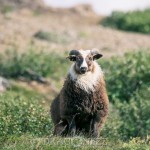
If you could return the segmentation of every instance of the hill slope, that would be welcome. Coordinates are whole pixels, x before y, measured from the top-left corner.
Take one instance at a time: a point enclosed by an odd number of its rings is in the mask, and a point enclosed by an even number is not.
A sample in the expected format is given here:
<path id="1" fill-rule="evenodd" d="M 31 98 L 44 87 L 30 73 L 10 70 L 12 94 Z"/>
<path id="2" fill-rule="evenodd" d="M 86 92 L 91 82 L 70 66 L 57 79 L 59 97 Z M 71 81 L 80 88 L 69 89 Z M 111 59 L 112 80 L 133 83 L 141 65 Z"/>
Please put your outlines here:
<path id="1" fill-rule="evenodd" d="M 65 9 L 58 9 L 43 7 L 46 11 L 41 12 L 37 10 L 24 8 L 10 12 L 2 13 L 0 15 L 0 50 L 3 51 L 9 48 L 14 48 L 20 50 L 18 51 L 26 50 L 30 45 L 35 46 L 37 50 L 57 51 L 61 51 L 73 49 L 78 49 L 82 48 L 89 49 L 95 47 L 103 50 L 103 53 L 108 55 L 121 54 L 125 51 L 132 49 L 146 48 L 150 47 L 150 36 L 142 34 L 138 34 L 129 32 L 124 32 L 107 28 L 100 26 L 98 23 L 102 16 L 97 16 L 88 5 L 80 5 L 73 8 Z M 20 4 L 19 6 L 26 5 L 24 4 Z M 36 5 L 40 6 L 38 3 Z"/>

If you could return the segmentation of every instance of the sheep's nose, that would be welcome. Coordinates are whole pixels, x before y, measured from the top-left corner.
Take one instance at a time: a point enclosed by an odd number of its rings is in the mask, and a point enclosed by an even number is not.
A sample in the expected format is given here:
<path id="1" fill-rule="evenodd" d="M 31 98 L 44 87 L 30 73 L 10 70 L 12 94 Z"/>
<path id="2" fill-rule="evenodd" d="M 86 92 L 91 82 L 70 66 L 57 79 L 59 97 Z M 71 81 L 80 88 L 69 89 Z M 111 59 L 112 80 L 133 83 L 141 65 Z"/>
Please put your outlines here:
<path id="1" fill-rule="evenodd" d="M 81 67 L 80 69 L 81 73 L 85 73 L 87 71 L 87 67 Z"/>

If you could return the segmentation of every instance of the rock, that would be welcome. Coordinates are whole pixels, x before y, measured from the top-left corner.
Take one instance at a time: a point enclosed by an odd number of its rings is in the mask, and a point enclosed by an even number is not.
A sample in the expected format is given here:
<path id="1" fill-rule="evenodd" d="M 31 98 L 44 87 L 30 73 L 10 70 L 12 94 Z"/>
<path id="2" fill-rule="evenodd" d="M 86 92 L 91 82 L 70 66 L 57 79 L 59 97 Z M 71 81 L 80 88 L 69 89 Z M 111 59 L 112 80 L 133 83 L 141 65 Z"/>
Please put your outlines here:
<path id="1" fill-rule="evenodd" d="M 0 77 L 0 93 L 6 91 L 9 87 L 10 89 L 10 85 L 11 86 L 9 81 L 6 79 L 2 77 Z"/>
<path id="2" fill-rule="evenodd" d="M 79 4 L 69 9 L 71 11 L 76 14 L 78 14 L 82 16 L 85 16 L 96 15 L 91 5 L 87 4 Z"/>

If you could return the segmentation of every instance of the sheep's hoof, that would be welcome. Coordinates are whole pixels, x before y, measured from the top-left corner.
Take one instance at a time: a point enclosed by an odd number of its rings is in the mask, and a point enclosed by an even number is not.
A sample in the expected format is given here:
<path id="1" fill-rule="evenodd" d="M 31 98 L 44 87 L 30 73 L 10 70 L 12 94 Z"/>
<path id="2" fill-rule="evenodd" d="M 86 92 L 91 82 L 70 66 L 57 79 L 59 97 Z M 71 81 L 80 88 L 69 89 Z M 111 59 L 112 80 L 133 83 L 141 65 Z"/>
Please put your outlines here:
<path id="1" fill-rule="evenodd" d="M 60 125 L 55 126 L 54 132 L 53 135 L 57 136 L 61 136 L 65 135 L 66 131 L 67 125 L 64 126 L 59 124 Z"/>
<path id="2" fill-rule="evenodd" d="M 98 138 L 99 136 L 99 135 L 98 131 L 94 131 L 88 135 L 90 136 L 88 137 L 93 138 Z"/>

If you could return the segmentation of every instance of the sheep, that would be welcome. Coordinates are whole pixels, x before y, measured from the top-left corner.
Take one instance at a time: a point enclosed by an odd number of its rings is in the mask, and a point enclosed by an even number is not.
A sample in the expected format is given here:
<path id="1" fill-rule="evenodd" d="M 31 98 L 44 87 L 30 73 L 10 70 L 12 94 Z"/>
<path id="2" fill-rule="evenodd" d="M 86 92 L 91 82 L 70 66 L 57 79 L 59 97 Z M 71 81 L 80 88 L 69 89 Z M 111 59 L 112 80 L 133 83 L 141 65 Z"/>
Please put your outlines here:
<path id="1" fill-rule="evenodd" d="M 70 68 L 66 79 L 64 83 L 63 87 L 58 95 L 52 102 L 50 111 L 52 120 L 54 124 L 54 135 L 58 136 L 73 136 L 77 134 L 81 133 L 89 137 L 99 137 L 99 132 L 103 125 L 108 115 L 108 108 L 109 102 L 106 90 L 104 77 L 103 72 L 101 68 L 95 60 L 96 60 L 103 56 L 98 51 L 93 49 L 94 50 L 71 50 L 68 57 L 69 60 L 74 62 Z"/>

